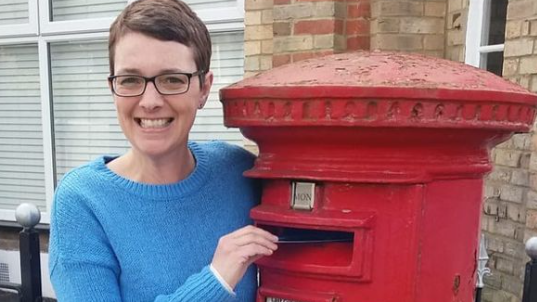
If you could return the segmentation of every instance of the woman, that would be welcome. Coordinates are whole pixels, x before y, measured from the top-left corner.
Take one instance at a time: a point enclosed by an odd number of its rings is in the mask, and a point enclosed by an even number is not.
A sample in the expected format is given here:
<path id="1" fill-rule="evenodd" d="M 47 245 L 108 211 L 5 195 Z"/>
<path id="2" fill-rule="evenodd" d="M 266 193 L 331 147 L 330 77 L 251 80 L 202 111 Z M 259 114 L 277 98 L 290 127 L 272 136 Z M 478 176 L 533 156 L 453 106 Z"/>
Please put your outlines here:
<path id="1" fill-rule="evenodd" d="M 66 174 L 56 191 L 51 220 L 50 261 L 50 276 L 59 302 L 98 301 L 255 301 L 256 273 L 252 263 L 261 257 L 271 255 L 276 248 L 277 237 L 250 225 L 248 214 L 259 198 L 254 183 L 241 175 L 253 164 L 253 156 L 240 148 L 217 142 L 205 144 L 189 143 L 187 138 L 197 112 L 206 102 L 213 80 L 213 74 L 209 69 L 211 46 L 208 30 L 187 5 L 177 0 L 139 0 L 129 5 L 111 26 L 109 43 L 110 71 L 109 84 L 114 96 L 119 123 L 132 148 L 120 157 L 103 156 Z"/>

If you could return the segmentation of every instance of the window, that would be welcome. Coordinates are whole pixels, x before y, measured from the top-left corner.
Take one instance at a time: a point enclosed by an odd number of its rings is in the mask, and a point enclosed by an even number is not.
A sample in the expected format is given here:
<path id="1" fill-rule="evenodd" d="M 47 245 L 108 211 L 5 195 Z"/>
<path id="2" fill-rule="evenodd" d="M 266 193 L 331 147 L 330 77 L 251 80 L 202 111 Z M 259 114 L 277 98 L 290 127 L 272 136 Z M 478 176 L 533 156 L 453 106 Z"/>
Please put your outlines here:
<path id="1" fill-rule="evenodd" d="M 0 108 L 0 168 L 0 207 L 4 209 L 11 209 L 16 204 L 23 202 L 32 202 L 42 210 L 46 209 L 43 144 L 42 135 L 42 127 L 40 93 L 38 50 L 37 44 L 19 44 L 21 45 L 0 46 Z"/>
<path id="2" fill-rule="evenodd" d="M 505 30 L 508 0 L 470 0 L 466 41 L 466 63 L 477 67 L 482 68 L 501 76 L 503 67 L 503 55 L 505 36 Z"/>
<path id="3" fill-rule="evenodd" d="M 0 1 L 0 38 L 3 37 L 23 35 L 37 35 L 37 4 L 38 0 L 9 0 L 9 1 Z"/>
<path id="4" fill-rule="evenodd" d="M 117 121 L 111 94 L 107 85 L 108 65 L 107 36 L 109 27 L 115 17 L 131 0 L 7 0 L 0 3 L 0 141 L 0 220 L 13 221 L 15 207 L 22 202 L 31 202 L 37 205 L 42 212 L 42 222 L 49 223 L 49 212 L 55 186 L 67 171 L 102 154 L 122 154 L 130 147 L 123 135 Z M 218 97 L 218 89 L 241 79 L 243 75 L 243 0 L 213 0 L 209 1 L 191 0 L 188 2 L 206 23 L 211 33 L 213 44 L 213 56 L 211 68 L 215 75 L 214 84 L 208 103 L 199 113 L 189 139 L 200 141 L 219 139 L 242 145 L 242 137 L 237 129 L 227 129 L 223 126 L 222 109 Z"/>
<path id="5" fill-rule="evenodd" d="M 51 21 L 58 21 L 77 20 L 101 18 L 113 18 L 124 8 L 127 3 L 127 0 L 87 0 L 83 1 L 77 0 L 52 0 L 52 12 Z"/>

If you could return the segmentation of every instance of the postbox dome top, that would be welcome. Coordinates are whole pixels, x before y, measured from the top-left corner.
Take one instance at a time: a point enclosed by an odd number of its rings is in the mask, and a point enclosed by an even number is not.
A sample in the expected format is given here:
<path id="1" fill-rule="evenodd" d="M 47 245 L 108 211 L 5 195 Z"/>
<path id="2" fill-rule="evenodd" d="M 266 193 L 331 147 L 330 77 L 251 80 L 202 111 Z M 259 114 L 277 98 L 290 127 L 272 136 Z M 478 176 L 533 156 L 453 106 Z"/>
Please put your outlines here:
<path id="1" fill-rule="evenodd" d="M 265 97 L 287 97 L 291 96 L 299 98 L 316 97 L 369 97 L 451 99 L 479 101 L 496 101 L 537 103 L 537 95 L 532 94 L 523 88 L 491 73 L 462 63 L 416 54 L 374 51 L 376 52 L 356 52 L 340 54 L 306 60 L 282 66 L 260 74 L 223 89 L 222 97 L 248 96 Z"/>
<path id="2" fill-rule="evenodd" d="M 388 52 L 354 52 L 316 58 L 285 65 L 244 80 L 220 90 L 220 98 L 224 107 L 225 124 L 229 127 L 303 125 L 392 127 L 473 128 L 503 129 L 511 131 L 528 131 L 533 124 L 537 102 L 537 96 L 521 87 L 489 72 L 457 62 L 415 54 Z"/>

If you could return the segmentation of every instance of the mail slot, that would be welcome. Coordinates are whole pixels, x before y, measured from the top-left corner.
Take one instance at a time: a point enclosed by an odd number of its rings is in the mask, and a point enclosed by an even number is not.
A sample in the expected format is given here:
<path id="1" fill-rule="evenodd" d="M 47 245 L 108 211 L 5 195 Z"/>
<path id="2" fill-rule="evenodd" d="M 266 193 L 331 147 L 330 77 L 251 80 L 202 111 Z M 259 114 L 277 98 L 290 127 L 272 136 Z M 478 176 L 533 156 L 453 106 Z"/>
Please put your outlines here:
<path id="1" fill-rule="evenodd" d="M 275 254 L 258 260 L 260 280 L 257 302 L 394 302 L 473 301 L 477 248 L 482 200 L 483 176 L 491 170 L 489 149 L 507 139 L 515 132 L 528 131 L 533 124 L 537 97 L 518 86 L 484 71 L 455 62 L 409 54 L 377 52 L 356 52 L 308 60 L 279 67 L 225 88 L 220 93 L 226 126 L 240 128 L 243 134 L 260 146 L 255 166 L 244 175 L 263 180 L 262 203 L 251 211 L 251 216 L 257 225 L 276 233 L 282 239 Z"/>

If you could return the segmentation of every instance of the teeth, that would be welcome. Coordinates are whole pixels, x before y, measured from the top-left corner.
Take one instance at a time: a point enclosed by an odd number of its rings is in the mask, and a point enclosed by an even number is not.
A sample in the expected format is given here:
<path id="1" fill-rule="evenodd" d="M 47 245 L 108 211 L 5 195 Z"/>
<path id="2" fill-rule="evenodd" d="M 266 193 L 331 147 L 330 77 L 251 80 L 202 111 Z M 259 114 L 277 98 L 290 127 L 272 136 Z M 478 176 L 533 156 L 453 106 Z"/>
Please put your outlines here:
<path id="1" fill-rule="evenodd" d="M 140 124 L 142 128 L 162 128 L 167 126 L 171 121 L 171 119 L 140 119 Z"/>

